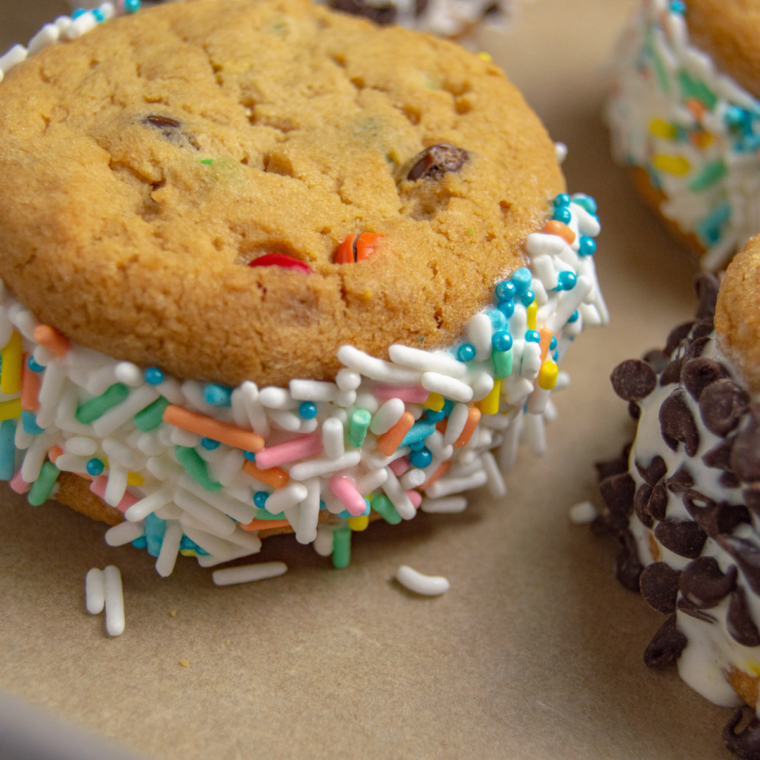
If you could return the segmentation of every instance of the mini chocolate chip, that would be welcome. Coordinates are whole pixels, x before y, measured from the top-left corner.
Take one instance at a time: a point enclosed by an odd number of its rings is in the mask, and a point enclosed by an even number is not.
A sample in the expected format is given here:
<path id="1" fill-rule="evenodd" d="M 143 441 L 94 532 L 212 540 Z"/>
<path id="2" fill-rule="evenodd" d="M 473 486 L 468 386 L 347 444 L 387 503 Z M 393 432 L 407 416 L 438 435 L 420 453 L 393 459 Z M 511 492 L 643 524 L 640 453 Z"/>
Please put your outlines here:
<path id="1" fill-rule="evenodd" d="M 703 456 L 702 460 L 707 467 L 725 470 L 730 470 L 730 458 L 734 440 L 732 437 L 731 439 L 725 439 Z"/>
<path id="2" fill-rule="evenodd" d="M 657 384 L 657 376 L 653 368 L 645 361 L 632 359 L 623 362 L 614 369 L 610 378 L 614 390 L 619 397 L 627 401 L 640 401 L 653 392 Z"/>
<path id="3" fill-rule="evenodd" d="M 669 498 L 669 495 L 663 481 L 654 486 L 647 507 L 648 513 L 655 519 L 660 521 L 665 520 Z"/>
<path id="4" fill-rule="evenodd" d="M 690 602 L 687 598 L 681 597 L 678 601 L 677 606 L 678 610 L 697 619 L 710 624 L 715 623 L 717 619 L 712 615 L 702 610 Z"/>
<path id="5" fill-rule="evenodd" d="M 640 592 L 639 580 L 643 567 L 639 559 L 636 541 L 630 530 L 624 529 L 617 535 L 620 543 L 620 550 L 616 558 L 615 568 L 616 576 L 623 586 L 633 591 Z"/>
<path id="6" fill-rule="evenodd" d="M 180 122 L 170 117 L 155 114 L 151 114 L 144 119 L 143 123 L 146 124 L 163 129 L 177 129 L 181 126 Z"/>
<path id="7" fill-rule="evenodd" d="M 674 328 L 669 334 L 663 351 L 667 356 L 671 357 L 680 344 L 689 334 L 695 322 L 691 321 Z"/>
<path id="8" fill-rule="evenodd" d="M 680 381 L 681 370 L 683 362 L 681 357 L 670 362 L 665 368 L 660 376 L 659 382 L 662 387 L 675 383 L 679 383 Z"/>
<path id="9" fill-rule="evenodd" d="M 651 365 L 656 374 L 660 374 L 670 362 L 669 357 L 660 350 L 654 348 L 643 355 L 642 359 Z"/>
<path id="10" fill-rule="evenodd" d="M 700 395 L 707 386 L 720 379 L 728 377 L 728 373 L 723 366 L 716 362 L 705 358 L 699 357 L 684 362 L 681 371 L 681 381 L 686 389 L 695 400 L 699 401 Z"/>
<path id="11" fill-rule="evenodd" d="M 743 494 L 747 507 L 758 517 L 760 517 L 760 491 L 755 488 L 746 488 L 743 492 Z"/>
<path id="12" fill-rule="evenodd" d="M 663 458 L 659 455 L 655 455 L 647 467 L 637 461 L 635 462 L 637 470 L 643 479 L 651 486 L 655 486 L 667 473 L 667 467 Z"/>
<path id="13" fill-rule="evenodd" d="M 352 15 L 364 17 L 369 19 L 380 25 L 386 25 L 394 23 L 396 19 L 397 13 L 396 7 L 390 3 L 374 5 L 364 0 L 330 0 L 330 7 L 338 11 Z"/>
<path id="14" fill-rule="evenodd" d="M 628 472 L 609 476 L 599 483 L 599 491 L 607 509 L 613 514 L 621 516 L 629 516 L 633 510 L 634 505 L 635 483 L 633 479 Z"/>
<path id="15" fill-rule="evenodd" d="M 742 523 L 751 523 L 749 512 L 744 505 L 732 505 L 725 502 L 717 503 L 695 490 L 689 490 L 684 495 L 684 504 L 688 512 L 695 520 L 701 529 L 711 538 L 715 538 L 720 534 L 730 534 Z"/>
<path id="16" fill-rule="evenodd" d="M 715 508 L 718 504 L 714 500 L 698 491 L 693 489 L 689 489 L 684 494 L 683 499 L 685 507 L 691 516 L 696 519 L 698 514 L 706 510 L 710 510 Z"/>
<path id="17" fill-rule="evenodd" d="M 741 484 L 738 478 L 732 472 L 724 471 L 720 476 L 718 480 L 721 486 L 727 489 L 731 489 L 738 488 Z"/>
<path id="18" fill-rule="evenodd" d="M 627 529 L 628 522 L 628 518 L 608 514 L 600 515 L 594 519 L 590 525 L 591 532 L 596 535 L 617 535 Z"/>
<path id="19" fill-rule="evenodd" d="M 714 325 L 712 320 L 703 320 L 697 322 L 693 328 L 690 336 L 691 340 L 697 340 L 711 335 L 714 330 Z"/>
<path id="20" fill-rule="evenodd" d="M 638 421 L 641 415 L 641 410 L 639 406 L 636 402 L 631 401 L 628 405 L 628 411 L 629 415 L 633 420 Z"/>
<path id="21" fill-rule="evenodd" d="M 643 484 L 636 492 L 634 500 L 634 507 L 636 514 L 641 522 L 648 528 L 653 527 L 654 522 L 652 517 L 647 510 L 648 503 L 652 492 L 652 487 L 647 484 Z"/>
<path id="22" fill-rule="evenodd" d="M 660 669 L 666 667 L 678 659 L 688 643 L 686 636 L 678 629 L 675 615 L 671 615 L 654 635 L 644 653 L 644 662 L 649 668 Z"/>
<path id="23" fill-rule="evenodd" d="M 654 532 L 656 539 L 666 548 L 680 556 L 693 559 L 699 556 L 706 540 L 707 536 L 695 521 L 687 520 L 681 521 L 665 520 L 658 523 Z"/>
<path id="24" fill-rule="evenodd" d="M 610 476 L 628 472 L 629 466 L 627 457 L 620 456 L 614 459 L 595 463 L 595 468 L 597 472 L 597 481 L 601 481 Z"/>
<path id="25" fill-rule="evenodd" d="M 686 400 L 685 392 L 681 389 L 677 389 L 662 403 L 659 413 L 659 417 L 662 436 L 669 447 L 675 451 L 678 447 L 678 442 L 683 442 L 688 456 L 694 456 L 699 448 L 700 437 L 696 423 Z"/>
<path id="26" fill-rule="evenodd" d="M 672 568 L 664 562 L 656 562 L 647 566 L 643 571 L 640 577 L 640 589 L 643 596 L 650 606 L 656 610 L 665 614 L 670 614 L 676 611 L 676 600 L 678 592 L 680 572 Z"/>
<path id="27" fill-rule="evenodd" d="M 695 278 L 694 285 L 699 304 L 696 314 L 697 320 L 711 320 L 714 318 L 719 287 L 719 280 L 715 275 L 705 272 L 700 272 Z"/>
<path id="28" fill-rule="evenodd" d="M 704 389 L 699 401 L 700 414 L 706 427 L 715 434 L 724 437 L 736 427 L 749 402 L 749 396 L 742 388 L 729 379 L 722 379 L 713 383 Z"/>
<path id="29" fill-rule="evenodd" d="M 681 574 L 679 584 L 680 590 L 686 599 L 699 609 L 710 609 L 718 605 L 725 597 L 729 595 L 736 585 L 737 571 L 736 566 L 731 565 L 725 574 L 721 571 L 717 561 L 712 557 L 699 557 L 688 564 Z"/>
<path id="30" fill-rule="evenodd" d="M 748 540 L 740 537 L 728 535 L 719 535 L 716 539 L 720 546 L 732 556 L 743 573 L 750 587 L 756 594 L 760 594 L 760 548 Z"/>
<path id="31" fill-rule="evenodd" d="M 696 339 L 689 343 L 683 355 L 683 361 L 687 362 L 696 358 L 700 357 L 704 349 L 709 342 L 709 338 L 704 336 Z"/>
<path id="32" fill-rule="evenodd" d="M 446 173 L 459 171 L 468 159 L 468 153 L 464 150 L 447 143 L 442 143 L 430 147 L 421 152 L 416 158 L 413 166 L 408 175 L 408 180 L 415 181 L 422 179 L 440 180 Z"/>
<path id="33" fill-rule="evenodd" d="M 741 721 L 743 716 L 742 708 L 737 708 L 723 730 L 722 737 L 727 749 L 743 760 L 760 760 L 760 719 L 753 714 L 751 720 L 741 732 L 736 735 L 735 730 Z"/>
<path id="34" fill-rule="evenodd" d="M 726 620 L 727 629 L 734 640 L 743 646 L 752 647 L 760 645 L 760 633 L 752 617 L 744 589 L 738 585 L 732 594 Z"/>
<path id="35" fill-rule="evenodd" d="M 687 465 L 683 464 L 672 476 L 664 481 L 664 483 L 668 490 L 674 493 L 682 493 L 691 488 L 694 484 L 694 479 Z"/>
<path id="36" fill-rule="evenodd" d="M 752 483 L 760 481 L 760 425 L 758 421 L 760 414 L 760 404 L 752 404 L 749 409 L 750 413 L 747 425 L 740 431 L 736 437 L 731 454 L 731 471 L 742 481 L 746 483 Z"/>

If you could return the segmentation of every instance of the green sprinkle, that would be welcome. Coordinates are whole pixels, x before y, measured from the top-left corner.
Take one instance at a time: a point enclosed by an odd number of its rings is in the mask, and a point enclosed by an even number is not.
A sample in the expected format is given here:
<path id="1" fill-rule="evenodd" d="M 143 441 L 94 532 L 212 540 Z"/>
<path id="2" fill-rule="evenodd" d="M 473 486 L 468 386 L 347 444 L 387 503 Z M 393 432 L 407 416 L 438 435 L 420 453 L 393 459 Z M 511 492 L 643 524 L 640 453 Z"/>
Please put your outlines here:
<path id="1" fill-rule="evenodd" d="M 384 520 L 390 524 L 395 525 L 400 523 L 402 519 L 396 509 L 387 497 L 383 494 L 378 494 L 371 499 L 371 506 Z"/>
<path id="2" fill-rule="evenodd" d="M 178 460 L 182 466 L 186 469 L 190 476 L 207 490 L 213 492 L 219 491 L 223 488 L 222 484 L 212 480 L 208 473 L 207 464 L 193 448 L 181 446 L 176 446 L 175 451 Z"/>
<path id="3" fill-rule="evenodd" d="M 201 159 L 200 162 L 201 164 L 206 165 L 211 165 L 214 163 L 214 159 Z"/>
<path id="4" fill-rule="evenodd" d="M 693 78 L 685 70 L 680 70 L 677 75 L 682 92 L 685 99 L 693 98 L 703 103 L 708 110 L 713 110 L 717 102 L 717 96 L 707 87 L 703 81 Z"/>
<path id="5" fill-rule="evenodd" d="M 371 415 L 367 410 L 361 409 L 356 409 L 351 416 L 349 424 L 348 439 L 349 445 L 355 448 L 359 448 L 363 445 L 371 419 Z"/>
<path id="6" fill-rule="evenodd" d="M 507 351 L 501 351 L 493 350 L 491 356 L 494 369 L 494 377 L 498 379 L 505 378 L 511 375 L 513 367 L 513 359 L 512 348 Z"/>
<path id="7" fill-rule="evenodd" d="M 30 489 L 28 496 L 29 503 L 34 506 L 40 506 L 49 498 L 59 475 L 60 471 L 52 462 L 46 461 L 42 466 L 39 476 Z"/>
<path id="8" fill-rule="evenodd" d="M 670 83 L 664 66 L 658 55 L 655 51 L 654 35 L 653 30 L 649 28 L 646 35 L 646 50 L 652 63 L 660 88 L 663 92 L 668 93 L 670 89 Z"/>
<path id="9" fill-rule="evenodd" d="M 90 424 L 102 416 L 112 408 L 126 400 L 129 395 L 129 388 L 125 385 L 121 383 L 116 383 L 108 388 L 103 394 L 87 401 L 78 408 L 75 416 L 77 421 L 83 424 Z"/>
<path id="10" fill-rule="evenodd" d="M 169 401 L 163 397 L 161 397 L 134 416 L 134 420 L 136 427 L 143 432 L 148 432 L 156 428 L 161 424 L 166 407 L 170 405 Z"/>
<path id="11" fill-rule="evenodd" d="M 703 168 L 689 183 L 688 188 L 693 192 L 699 192 L 704 191 L 724 177 L 727 172 L 727 168 L 723 160 L 720 159 L 707 163 Z"/>
<path id="12" fill-rule="evenodd" d="M 286 520 L 287 518 L 283 512 L 276 514 L 269 513 L 266 509 L 258 509 L 255 519 L 262 520 Z"/>
<path id="13" fill-rule="evenodd" d="M 350 564 L 351 544 L 351 528 L 347 526 L 343 526 L 333 530 L 333 547 L 332 560 L 334 568 L 345 568 Z"/>
<path id="14" fill-rule="evenodd" d="M 473 228 L 469 228 L 467 232 L 468 235 L 472 235 L 474 233 L 474 229 Z"/>

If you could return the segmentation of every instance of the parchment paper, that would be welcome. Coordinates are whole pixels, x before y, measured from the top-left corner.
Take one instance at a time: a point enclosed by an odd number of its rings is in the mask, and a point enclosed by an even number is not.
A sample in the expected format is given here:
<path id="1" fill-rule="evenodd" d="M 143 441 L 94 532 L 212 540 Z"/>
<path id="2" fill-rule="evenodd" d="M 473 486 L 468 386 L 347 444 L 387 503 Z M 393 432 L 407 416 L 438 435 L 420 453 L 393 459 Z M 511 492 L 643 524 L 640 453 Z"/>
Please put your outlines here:
<path id="1" fill-rule="evenodd" d="M 0 688 L 151 758 L 232 760 L 238 758 L 584 758 L 678 759 L 729 758 L 719 737 L 729 712 L 709 704 L 682 683 L 674 670 L 652 673 L 642 663 L 642 651 L 664 618 L 613 579 L 614 544 L 568 522 L 567 509 L 579 500 L 597 500 L 592 463 L 617 452 L 631 432 L 624 403 L 615 397 L 607 379 L 616 362 L 662 344 L 671 326 L 691 316 L 694 265 L 636 199 L 624 173 L 611 165 L 607 135 L 598 115 L 606 83 L 604 62 L 634 0 L 540 0 L 526 7 L 516 34 L 481 33 L 478 45 L 504 66 L 555 137 L 571 146 L 565 167 L 570 189 L 596 196 L 603 224 L 596 261 L 613 320 L 609 329 L 584 333 L 566 359 L 573 385 L 555 397 L 561 416 L 549 429 L 548 455 L 539 461 L 523 449 L 505 501 L 494 503 L 484 491 L 472 498 L 469 510 L 457 516 L 422 516 L 397 528 L 378 523 L 354 538 L 352 566 L 342 571 L 287 536 L 267 540 L 260 560 L 285 559 L 291 569 L 283 578 L 219 590 L 193 560 L 181 560 L 170 579 L 159 579 L 146 552 L 127 547 L 109 549 L 101 538 L 105 528 L 53 503 L 35 509 L 3 487 L 0 494 Z M 127 624 L 122 637 L 107 639 L 102 616 L 90 617 L 84 611 L 84 576 L 88 569 L 115 562 L 123 573 Z M 3 0 L 2 46 L 24 39 L 65 8 L 63 1 Z M 390 579 L 402 563 L 449 578 L 452 590 L 437 599 L 416 598 Z"/>

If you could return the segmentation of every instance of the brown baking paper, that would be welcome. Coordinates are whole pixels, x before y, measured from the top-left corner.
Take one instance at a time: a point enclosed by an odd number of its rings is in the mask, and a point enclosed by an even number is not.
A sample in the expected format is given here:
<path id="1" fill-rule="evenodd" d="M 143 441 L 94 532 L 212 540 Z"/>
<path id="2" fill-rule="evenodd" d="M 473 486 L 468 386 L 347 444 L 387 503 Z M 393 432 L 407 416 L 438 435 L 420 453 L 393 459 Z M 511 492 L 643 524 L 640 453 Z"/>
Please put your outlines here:
<path id="1" fill-rule="evenodd" d="M 482 489 L 461 516 L 424 515 L 397 527 L 377 523 L 354 537 L 351 567 L 341 571 L 289 536 L 268 539 L 258 561 L 284 559 L 290 568 L 285 577 L 221 589 L 192 559 L 180 558 L 170 579 L 159 578 L 146 551 L 106 546 L 103 527 L 52 502 L 35 509 L 3 486 L 0 495 L 0 688 L 151 758 L 230 760 L 240 758 L 584 758 L 729 759 L 719 735 L 730 712 L 709 704 L 681 682 L 675 671 L 653 672 L 643 666 L 642 651 L 664 618 L 613 579 L 614 543 L 568 522 L 567 509 L 577 501 L 597 499 L 592 462 L 615 454 L 632 432 L 624 403 L 614 396 L 607 378 L 617 362 L 663 343 L 670 328 L 693 313 L 693 264 L 634 195 L 625 173 L 611 164 L 607 133 L 599 121 L 607 55 L 634 2 L 630 0 L 540 0 L 527 6 L 515 33 L 481 32 L 478 45 L 492 53 L 542 117 L 555 139 L 568 143 L 567 185 L 597 197 L 603 226 L 596 260 L 613 322 L 608 329 L 584 332 L 566 359 L 573 385 L 555 397 L 560 416 L 548 429 L 548 455 L 538 460 L 523 448 L 505 499 L 497 503 Z M 116 640 L 106 637 L 103 616 L 88 617 L 83 606 L 86 570 L 114 563 L 122 570 L 126 611 L 126 632 Z M 66 9 L 63 3 L 3 0 L 5 48 Z M 451 591 L 436 599 L 414 596 L 391 579 L 400 564 L 450 579 Z"/>

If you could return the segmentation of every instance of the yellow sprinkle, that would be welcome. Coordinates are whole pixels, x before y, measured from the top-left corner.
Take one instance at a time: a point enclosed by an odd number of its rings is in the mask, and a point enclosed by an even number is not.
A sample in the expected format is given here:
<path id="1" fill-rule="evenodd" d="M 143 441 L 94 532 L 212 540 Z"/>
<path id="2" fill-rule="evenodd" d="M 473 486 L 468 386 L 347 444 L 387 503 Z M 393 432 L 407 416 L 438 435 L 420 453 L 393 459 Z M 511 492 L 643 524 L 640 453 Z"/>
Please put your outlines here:
<path id="1" fill-rule="evenodd" d="M 488 394 L 488 395 L 476 404 L 483 414 L 490 415 L 497 414 L 499 411 L 499 407 L 501 384 L 501 379 L 495 379 L 493 388 Z"/>
<path id="2" fill-rule="evenodd" d="M 687 159 L 679 156 L 672 156 L 663 154 L 659 154 L 652 159 L 654 165 L 658 170 L 680 176 L 687 174 L 691 167 Z"/>
<path id="3" fill-rule="evenodd" d="M 3 394 L 10 395 L 19 392 L 21 388 L 22 367 L 23 359 L 22 353 L 23 351 L 21 335 L 14 330 L 8 342 L 0 353 L 2 360 L 2 369 L 0 373 L 0 390 Z"/>
<path id="4" fill-rule="evenodd" d="M 185 659 L 180 659 L 180 665 L 183 667 L 188 667 L 189 665 L 189 660 Z"/>
<path id="5" fill-rule="evenodd" d="M 144 482 L 144 477 L 140 474 L 136 472 L 129 472 L 127 477 L 127 481 L 129 485 L 134 486 L 141 486 Z"/>
<path id="6" fill-rule="evenodd" d="M 190 549 L 181 549 L 180 552 L 181 555 L 187 557 L 194 557 L 196 556 L 196 552 L 194 550 Z"/>
<path id="7" fill-rule="evenodd" d="M 14 399 L 0 402 L 0 421 L 2 421 L 17 418 L 21 416 L 22 411 L 20 399 Z"/>
<path id="8" fill-rule="evenodd" d="M 492 60 L 492 56 L 486 52 L 480 52 L 479 54 L 478 52 L 478 57 L 487 62 L 493 61 Z"/>
<path id="9" fill-rule="evenodd" d="M 445 401 L 444 397 L 438 393 L 430 393 L 426 401 L 423 405 L 424 407 L 436 412 L 441 410 L 443 408 Z"/>
<path id="10" fill-rule="evenodd" d="M 177 611 L 175 610 L 170 610 L 170 613 L 169 613 L 172 617 L 176 617 L 177 613 Z"/>
<path id="11" fill-rule="evenodd" d="M 109 467 L 108 457 L 105 456 L 101 457 L 101 458 L 104 463 L 105 468 L 106 467 Z"/>
<path id="12" fill-rule="evenodd" d="M 539 387 L 545 390 L 550 390 L 554 388 L 557 382 L 558 370 L 557 364 L 552 361 L 547 359 L 541 367 L 538 378 Z"/>
<path id="13" fill-rule="evenodd" d="M 526 308 L 527 316 L 527 326 L 529 330 L 536 330 L 537 318 L 537 312 L 538 306 L 535 300 Z"/>
<path id="14" fill-rule="evenodd" d="M 348 518 L 347 522 L 352 531 L 360 532 L 364 530 L 368 527 L 369 523 L 369 515 L 363 515 L 365 516 L 360 516 Z"/>
<path id="15" fill-rule="evenodd" d="M 669 140 L 675 139 L 678 133 L 677 126 L 658 118 L 655 118 L 650 122 L 649 131 L 654 136 Z"/>

